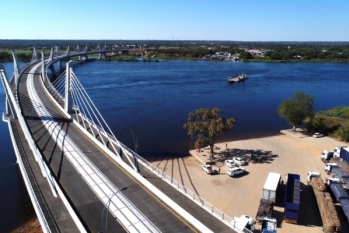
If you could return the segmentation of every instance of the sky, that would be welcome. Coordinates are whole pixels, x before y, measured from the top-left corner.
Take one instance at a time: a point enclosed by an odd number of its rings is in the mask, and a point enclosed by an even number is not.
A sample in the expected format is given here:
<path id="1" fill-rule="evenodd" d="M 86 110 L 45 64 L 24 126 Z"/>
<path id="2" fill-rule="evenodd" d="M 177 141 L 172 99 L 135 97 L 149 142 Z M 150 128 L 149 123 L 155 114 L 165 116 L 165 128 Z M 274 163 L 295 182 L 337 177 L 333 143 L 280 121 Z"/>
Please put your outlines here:
<path id="1" fill-rule="evenodd" d="M 117 40 L 121 39 L 128 40 L 218 40 L 241 41 L 349 41 L 349 0 L 210 0 L 93 0 L 0 0 L 0 39 L 54 39 Z"/>

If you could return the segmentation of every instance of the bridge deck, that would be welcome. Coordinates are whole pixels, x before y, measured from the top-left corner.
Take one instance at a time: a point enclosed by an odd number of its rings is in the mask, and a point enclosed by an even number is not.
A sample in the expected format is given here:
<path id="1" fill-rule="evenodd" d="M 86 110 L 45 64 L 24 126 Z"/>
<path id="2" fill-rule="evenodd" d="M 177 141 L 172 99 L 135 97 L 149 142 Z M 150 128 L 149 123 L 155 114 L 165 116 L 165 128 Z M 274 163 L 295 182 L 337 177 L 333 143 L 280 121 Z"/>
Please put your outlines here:
<path id="1" fill-rule="evenodd" d="M 52 192 L 45 177 L 43 177 L 38 164 L 35 160 L 34 156 L 28 144 L 18 120 L 10 119 L 11 129 L 13 133 L 15 141 L 17 146 L 26 171 L 36 196 L 38 200 L 48 223 L 52 232 L 61 232 L 60 228 L 61 229 L 69 229 L 73 232 L 79 232 L 75 224 L 71 218 L 63 203 L 60 198 L 55 198 L 52 194 Z"/>
<path id="2" fill-rule="evenodd" d="M 190 225 L 186 220 L 181 218 L 151 193 L 141 184 L 133 178 L 122 168 L 101 151 L 98 147 L 83 135 L 76 126 L 67 119 L 46 95 L 40 80 L 37 71 L 34 83 L 36 91 L 44 105 L 46 110 L 50 112 L 63 130 L 95 165 L 114 185 L 120 189 L 127 187 L 123 192 L 128 199 L 152 222 L 163 232 L 196 232 L 195 226 Z M 103 224 L 101 221 L 101 216 L 104 206 L 102 203 L 76 170 L 67 159 L 40 120 L 33 111 L 33 103 L 30 101 L 26 84 L 26 80 L 30 69 L 21 78 L 19 89 L 19 97 L 23 114 L 27 119 L 27 123 L 41 151 L 60 185 L 69 198 L 73 206 L 77 211 L 82 221 L 91 232 L 103 231 Z M 141 174 L 152 183 L 186 210 L 200 221 L 206 223 L 211 230 L 215 232 L 233 232 L 230 228 L 225 225 L 178 192 L 152 173 L 146 169 L 141 168 Z M 108 230 L 112 232 L 125 232 L 122 226 L 109 214 L 108 219 Z M 57 226 L 65 230 L 69 229 L 74 229 L 59 224 L 58 222 L 62 217 L 58 216 L 56 220 Z M 57 213 L 64 210 L 53 207 L 50 211 L 56 210 Z M 53 196 L 49 189 L 49 193 L 44 195 L 45 197 Z M 39 173 L 36 177 L 43 177 Z M 71 232 L 77 232 L 74 230 L 67 230 Z"/>

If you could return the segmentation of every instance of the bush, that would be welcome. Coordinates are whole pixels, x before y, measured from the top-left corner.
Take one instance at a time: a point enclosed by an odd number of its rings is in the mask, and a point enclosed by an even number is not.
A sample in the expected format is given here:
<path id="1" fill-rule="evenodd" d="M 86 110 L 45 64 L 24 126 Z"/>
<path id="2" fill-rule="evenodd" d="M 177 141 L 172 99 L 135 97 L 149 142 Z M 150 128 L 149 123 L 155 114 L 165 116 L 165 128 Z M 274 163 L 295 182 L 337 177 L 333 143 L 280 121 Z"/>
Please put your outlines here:
<path id="1" fill-rule="evenodd" d="M 347 118 L 349 119 L 349 107 L 345 106 L 341 106 L 343 107 L 335 107 L 331 109 L 324 111 L 319 112 L 319 114 L 323 115 L 330 116 L 338 117 Z"/>
<path id="2" fill-rule="evenodd" d="M 349 142 L 349 127 L 347 126 L 342 126 L 336 131 L 336 135 L 342 140 L 346 142 Z"/>
<path id="3" fill-rule="evenodd" d="M 316 114 L 314 118 L 309 118 L 304 122 L 306 127 L 309 132 L 319 132 L 328 135 L 332 134 L 338 130 L 340 126 L 342 126 L 346 124 L 347 120 L 345 119 L 340 118 L 336 117 L 332 117 Z"/>

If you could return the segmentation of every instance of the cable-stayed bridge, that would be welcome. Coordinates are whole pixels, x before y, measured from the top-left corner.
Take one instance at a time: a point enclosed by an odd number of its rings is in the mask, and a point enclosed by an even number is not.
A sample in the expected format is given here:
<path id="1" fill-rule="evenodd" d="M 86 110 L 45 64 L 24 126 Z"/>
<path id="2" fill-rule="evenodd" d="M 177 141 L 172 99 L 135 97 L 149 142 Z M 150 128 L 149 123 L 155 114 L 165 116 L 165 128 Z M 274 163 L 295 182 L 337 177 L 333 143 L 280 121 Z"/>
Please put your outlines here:
<path id="1" fill-rule="evenodd" d="M 118 50 L 101 50 L 89 51 L 87 47 L 81 51 L 70 53 L 69 47 L 64 54 L 60 55 L 53 48 L 47 59 L 41 51 L 41 59 L 34 48 L 32 61 L 21 68 L 13 50 L 14 74 L 10 79 L 7 78 L 3 66 L 0 66 L 1 78 L 6 94 L 6 110 L 3 114 L 3 120 L 8 123 L 10 133 L 19 166 L 35 210 L 44 232 L 234 232 L 230 223 L 232 219 L 161 171 L 119 141 L 114 135 L 73 71 L 73 60 L 88 59 L 88 54 L 99 54 L 99 58 L 108 53 L 118 53 Z M 58 63 L 59 71 L 54 68 L 54 63 Z"/>

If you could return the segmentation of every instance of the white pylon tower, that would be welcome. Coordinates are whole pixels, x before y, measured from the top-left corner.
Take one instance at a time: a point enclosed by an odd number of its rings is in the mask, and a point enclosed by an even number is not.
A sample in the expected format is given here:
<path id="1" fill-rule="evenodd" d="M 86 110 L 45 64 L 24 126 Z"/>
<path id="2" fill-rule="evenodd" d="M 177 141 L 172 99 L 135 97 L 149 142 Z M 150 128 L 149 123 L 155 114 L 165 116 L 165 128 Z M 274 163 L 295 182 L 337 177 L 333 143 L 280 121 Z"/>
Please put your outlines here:
<path id="1" fill-rule="evenodd" d="M 35 47 L 33 47 L 33 52 L 31 62 L 32 63 L 36 62 L 38 59 L 37 52 Z"/>
<path id="2" fill-rule="evenodd" d="M 14 51 L 11 48 L 12 57 L 13 55 L 14 71 L 15 85 L 16 85 L 15 89 L 17 92 L 17 86 L 19 77 L 20 71 L 18 63 L 18 59 Z"/>
<path id="3" fill-rule="evenodd" d="M 65 104 L 64 108 L 67 113 L 71 113 L 72 111 L 72 84 L 70 63 L 72 62 L 70 59 L 70 61 L 66 63 L 66 72 L 65 89 Z"/>
<path id="4" fill-rule="evenodd" d="M 54 50 L 52 46 L 51 48 L 51 52 L 50 53 L 49 60 L 52 61 L 54 57 Z"/>

